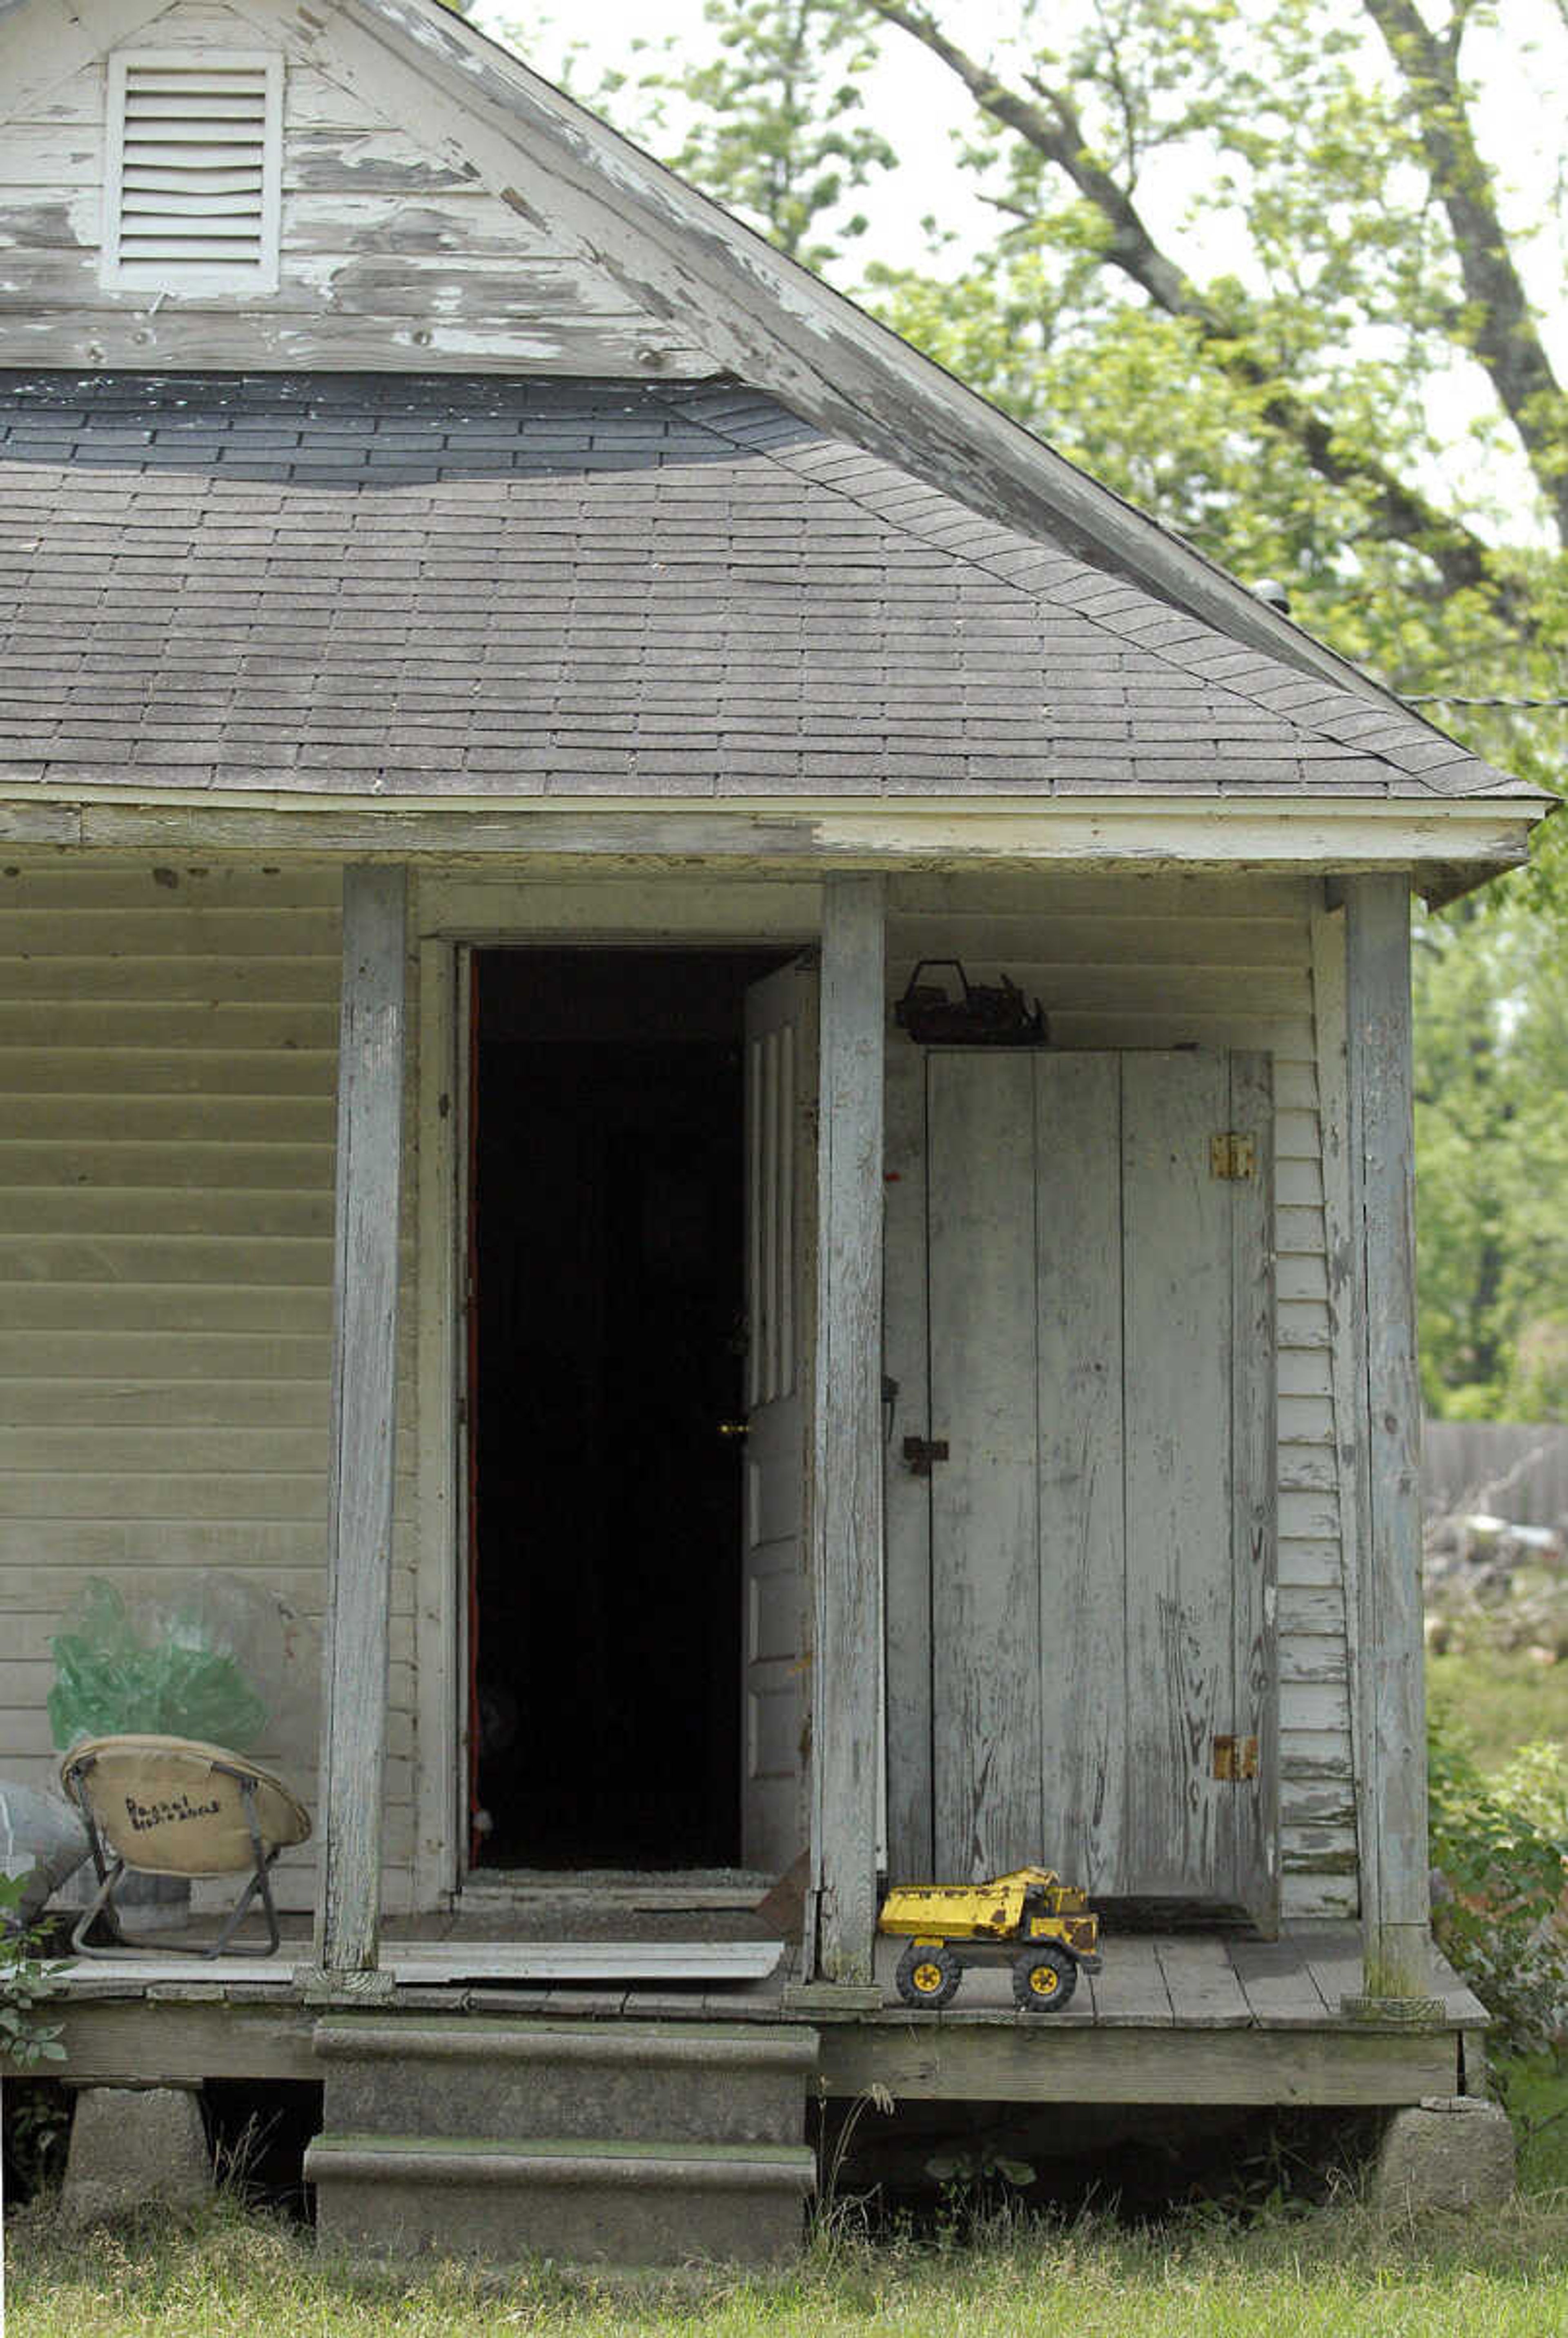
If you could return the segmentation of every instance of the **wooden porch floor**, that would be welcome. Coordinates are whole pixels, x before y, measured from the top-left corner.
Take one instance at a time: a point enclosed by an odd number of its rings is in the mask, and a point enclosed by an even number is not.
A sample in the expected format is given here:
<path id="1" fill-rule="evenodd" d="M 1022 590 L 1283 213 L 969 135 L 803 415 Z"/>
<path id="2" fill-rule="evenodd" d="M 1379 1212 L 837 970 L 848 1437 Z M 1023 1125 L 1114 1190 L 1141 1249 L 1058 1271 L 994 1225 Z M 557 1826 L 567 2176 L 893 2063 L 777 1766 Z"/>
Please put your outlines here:
<path id="1" fill-rule="evenodd" d="M 642 2023 L 797 2022 L 818 2031 L 821 2090 L 844 2097 L 883 2087 L 896 2097 L 1175 2103 L 1392 2104 L 1473 2089 L 1486 2011 L 1440 1960 L 1436 1982 L 1445 2017 L 1422 2027 L 1348 2019 L 1341 2001 L 1362 1985 L 1358 1935 L 1351 1925 L 1304 1925 L 1275 1943 L 1217 1934 L 1109 1935 L 1102 1974 L 1081 1980 L 1073 2004 L 1048 2017 L 1016 2011 L 1006 1967 L 966 1972 L 957 2002 L 940 2014 L 905 2008 L 893 1985 L 899 1942 L 877 1943 L 881 2006 L 843 2012 L 787 2002 L 799 1952 L 784 1943 L 760 1977 L 721 1979 L 714 1969 L 729 1943 L 763 1929 L 744 1912 L 705 1909 L 686 1914 L 683 1942 L 669 1934 L 671 1915 L 622 1919 L 616 1932 L 560 1926 L 552 1940 L 496 1937 L 457 1918 L 388 1926 L 383 1954 L 395 1987 L 376 2009 L 407 2015 Z M 68 2077 L 83 2084 L 227 2077 L 319 2078 L 310 2038 L 325 2004 L 311 1986 L 307 1921 L 298 1919 L 277 1958 L 230 1956 L 220 1962 L 174 1953 L 74 1961 L 59 1981 Z"/>
<path id="2" fill-rule="evenodd" d="M 593 1921 L 558 1920 L 544 1933 L 487 1915 L 475 1923 L 459 1915 L 387 1923 L 381 1950 L 400 2002 L 590 2018 L 786 2019 L 785 1988 L 798 1977 L 799 1950 L 740 1911 L 640 1912 L 612 1909 Z M 957 2001 L 941 2014 L 905 2007 L 894 1984 L 900 1941 L 879 1939 L 876 1955 L 882 2010 L 856 2010 L 857 2021 L 956 2025 L 1023 2021 L 1031 2028 L 1317 2029 L 1343 2022 L 1342 2001 L 1362 1989 L 1360 1940 L 1351 1924 L 1302 1924 L 1274 1942 L 1216 1933 L 1108 1935 L 1102 1973 L 1081 1977 L 1073 2003 L 1052 2016 L 1017 2014 L 1006 1964 L 966 1970 Z M 57 1986 L 70 2000 L 154 1996 L 200 1988 L 203 1998 L 285 2001 L 302 1995 L 309 1970 L 309 1919 L 283 1918 L 284 1941 L 275 1957 L 262 1956 L 260 1930 L 241 1932 L 241 1951 L 215 1960 L 199 1952 L 218 1930 L 215 1919 L 155 1935 L 157 1949 L 66 1962 Z M 1435 1989 L 1453 2029 L 1485 2029 L 1485 2008 L 1439 1957 Z M 777 1952 L 765 1973 L 757 1971 L 770 1947 Z M 825 2015 L 816 2008 L 799 2017 L 818 2024 Z"/>

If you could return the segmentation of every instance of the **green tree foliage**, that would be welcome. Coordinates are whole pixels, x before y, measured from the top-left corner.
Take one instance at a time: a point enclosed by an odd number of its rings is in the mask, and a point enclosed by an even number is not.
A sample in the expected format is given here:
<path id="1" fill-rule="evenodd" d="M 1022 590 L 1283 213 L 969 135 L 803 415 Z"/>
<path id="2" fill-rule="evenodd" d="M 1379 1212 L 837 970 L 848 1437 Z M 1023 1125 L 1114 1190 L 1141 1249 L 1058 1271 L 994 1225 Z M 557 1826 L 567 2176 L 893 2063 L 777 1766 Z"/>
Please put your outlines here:
<path id="1" fill-rule="evenodd" d="M 864 116 L 864 76 L 875 53 L 854 0 L 710 0 L 706 14 L 720 35 L 718 54 L 686 70 L 680 84 L 693 111 L 674 167 L 739 211 L 753 216 L 789 254 L 819 269 L 836 257 L 842 243 L 864 232 L 864 217 L 843 211 L 847 198 L 897 160 L 892 146 Z M 836 235 L 828 241 L 813 235 L 818 223 L 829 215 L 836 219 Z"/>
<path id="2" fill-rule="evenodd" d="M 1562 223 L 1540 209 L 1526 217 L 1480 126 L 1488 117 L 1474 82 L 1505 36 L 1527 59 L 1541 123 L 1554 123 L 1568 78 L 1568 0 L 1002 0 L 985 11 L 933 0 L 708 0 L 715 54 L 622 82 L 608 108 L 794 254 L 830 263 L 856 228 L 847 199 L 886 172 L 922 209 L 925 132 L 905 122 L 880 134 L 862 105 L 877 47 L 916 46 L 944 72 L 965 117 L 961 161 L 997 223 L 985 250 L 961 250 L 934 221 L 923 266 L 868 265 L 858 294 L 918 346 L 1240 575 L 1281 577 L 1300 621 L 1508 770 L 1557 785 L 1568 746 L 1563 712 L 1465 703 L 1568 697 L 1568 402 L 1526 283 Z M 1440 1410 L 1568 1413 L 1568 1146 L 1557 1098 L 1568 1064 L 1568 850 L 1548 839 L 1533 871 L 1426 923 L 1418 953 L 1421 1234 L 1429 1400 Z"/>
<path id="3" fill-rule="evenodd" d="M 595 81 L 587 43 L 573 43 L 563 64 L 563 79 L 582 86 L 585 101 L 640 138 L 681 175 L 759 228 L 790 256 L 821 271 L 865 231 L 865 218 L 849 208 L 850 199 L 874 177 L 898 165 L 895 147 L 866 116 L 865 77 L 876 60 L 876 25 L 857 0 L 705 0 L 711 53 L 696 58 L 682 55 L 671 36 L 632 40 L 625 64 L 600 69 Z"/>
<path id="4" fill-rule="evenodd" d="M 980 56 L 912 0 L 865 0 L 869 12 L 945 63 L 976 107 L 968 158 L 1005 223 L 992 248 L 935 296 L 927 271 L 880 271 L 872 283 L 891 322 L 1239 573 L 1283 575 L 1302 621 L 1406 692 L 1454 689 L 1460 695 L 1554 695 L 1562 673 L 1547 604 L 1562 602 L 1566 408 L 1523 289 L 1495 186 L 1478 155 L 1458 54 L 1478 11 L 1463 5 L 1438 42 L 1401 0 L 1330 6 L 1320 0 L 1101 0 L 1076 12 L 1021 0 L 1013 42 Z M 1507 446 L 1536 507 L 1510 535 L 1475 492 L 1485 453 Z M 1470 403 L 1460 436 L 1435 420 L 1456 388 Z M 1226 270 L 1200 275 L 1191 254 L 1225 252 Z"/>
<path id="5" fill-rule="evenodd" d="M 1416 1116 L 1422 1278 L 1421 1330 L 1426 1401 L 1437 1412 L 1534 1420 L 1568 1419 L 1568 1117 L 1563 1093 L 1568 1057 L 1568 931 L 1561 845 L 1543 852 L 1538 887 L 1496 888 L 1418 928 L 1415 956 L 1419 1032 Z"/>

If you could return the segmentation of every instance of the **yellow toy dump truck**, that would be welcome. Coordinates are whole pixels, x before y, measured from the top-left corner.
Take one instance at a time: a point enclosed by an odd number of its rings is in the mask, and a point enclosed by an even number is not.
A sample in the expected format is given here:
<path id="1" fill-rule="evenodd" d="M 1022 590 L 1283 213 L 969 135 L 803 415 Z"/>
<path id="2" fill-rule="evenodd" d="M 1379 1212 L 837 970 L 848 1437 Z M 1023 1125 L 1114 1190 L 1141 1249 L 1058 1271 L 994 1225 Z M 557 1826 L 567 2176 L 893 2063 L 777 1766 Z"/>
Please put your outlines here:
<path id="1" fill-rule="evenodd" d="M 909 2006 L 939 2009 L 953 2001 L 966 1966 L 1011 1960 L 1014 2001 L 1022 2010 L 1053 2011 L 1063 2009 L 1073 1994 L 1080 1969 L 1093 1974 L 1102 1969 L 1098 1949 L 1098 1920 L 1082 1891 L 1061 1883 L 1054 1871 L 1027 1866 L 977 1885 L 893 1887 L 885 1895 L 877 1929 L 907 1940 L 895 1976 L 900 1996 Z"/>

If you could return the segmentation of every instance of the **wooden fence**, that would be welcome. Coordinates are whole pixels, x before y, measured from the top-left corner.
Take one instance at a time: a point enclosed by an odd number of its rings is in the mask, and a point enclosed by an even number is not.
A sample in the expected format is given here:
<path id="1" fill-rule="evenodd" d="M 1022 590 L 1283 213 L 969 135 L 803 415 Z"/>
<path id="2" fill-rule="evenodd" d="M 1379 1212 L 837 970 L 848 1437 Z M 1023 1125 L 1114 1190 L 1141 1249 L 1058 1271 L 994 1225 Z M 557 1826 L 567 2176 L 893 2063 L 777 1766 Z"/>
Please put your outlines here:
<path id="1" fill-rule="evenodd" d="M 1568 1426 L 1428 1420 L 1424 1425 L 1422 1481 L 1424 1514 L 1430 1518 L 1458 1511 L 1492 1512 L 1514 1523 L 1549 1527 L 1568 1519 Z"/>

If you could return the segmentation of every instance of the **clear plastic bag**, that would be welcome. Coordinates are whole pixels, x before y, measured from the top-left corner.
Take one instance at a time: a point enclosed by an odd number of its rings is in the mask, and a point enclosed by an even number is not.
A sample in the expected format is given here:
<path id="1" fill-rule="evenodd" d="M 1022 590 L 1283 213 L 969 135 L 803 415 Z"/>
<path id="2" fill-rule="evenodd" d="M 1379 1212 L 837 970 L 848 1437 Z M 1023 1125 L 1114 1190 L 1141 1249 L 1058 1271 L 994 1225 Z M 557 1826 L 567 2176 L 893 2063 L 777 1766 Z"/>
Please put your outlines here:
<path id="1" fill-rule="evenodd" d="M 146 1577 L 122 1584 L 93 1577 L 52 1641 L 56 1675 L 46 1703 L 54 1744 L 63 1750 L 84 1736 L 146 1733 L 191 1737 L 238 1750 L 254 1750 L 261 1738 L 291 1740 L 296 1749 L 311 1732 L 317 1667 L 308 1658 L 300 1620 L 273 1593 L 237 1577 L 206 1572 L 175 1580 Z"/>

